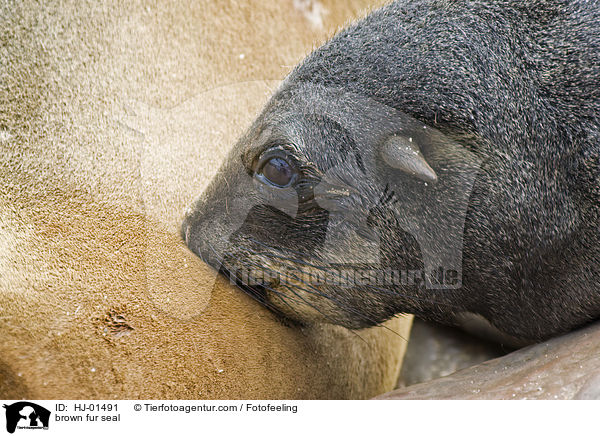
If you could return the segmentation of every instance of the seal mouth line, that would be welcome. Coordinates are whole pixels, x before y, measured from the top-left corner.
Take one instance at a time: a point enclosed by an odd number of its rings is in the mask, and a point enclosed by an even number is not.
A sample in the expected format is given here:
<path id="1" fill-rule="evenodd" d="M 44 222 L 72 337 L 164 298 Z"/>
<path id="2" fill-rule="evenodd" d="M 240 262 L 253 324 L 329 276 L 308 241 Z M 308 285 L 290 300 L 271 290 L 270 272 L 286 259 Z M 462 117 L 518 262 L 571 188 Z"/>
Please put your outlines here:
<path id="1" fill-rule="evenodd" d="M 305 273 L 305 271 L 297 265 L 313 268 L 326 273 L 331 271 L 330 267 L 315 264 L 292 257 L 288 257 L 281 255 L 277 255 L 270 252 L 260 252 L 248 247 L 243 248 L 251 254 L 264 257 L 268 259 L 276 259 L 285 263 L 287 267 L 299 273 Z M 367 291 L 376 294 L 388 296 L 394 296 L 406 298 L 419 302 L 424 301 L 451 309 L 461 309 L 460 306 L 432 298 L 428 298 L 421 296 L 417 296 L 399 292 L 379 286 L 369 284 L 365 286 Z M 296 280 L 302 283 L 318 292 L 312 285 L 293 274 L 288 273 L 283 275 Z M 249 240 L 268 249 L 273 249 L 273 248 L 259 241 L 249 237 Z M 256 263 L 251 263 L 255 266 L 264 269 L 265 265 L 260 265 Z M 335 300 L 325 295 L 318 293 L 321 296 L 335 302 Z M 280 279 L 278 276 L 278 284 L 284 287 L 284 283 L 280 283 Z M 315 277 L 313 273 L 307 273 L 311 277 Z M 346 288 L 352 283 L 347 281 Z M 293 251 L 293 253 L 303 255 L 299 252 Z M 302 290 L 309 292 L 306 288 Z M 249 264 L 251 262 L 245 261 Z"/>

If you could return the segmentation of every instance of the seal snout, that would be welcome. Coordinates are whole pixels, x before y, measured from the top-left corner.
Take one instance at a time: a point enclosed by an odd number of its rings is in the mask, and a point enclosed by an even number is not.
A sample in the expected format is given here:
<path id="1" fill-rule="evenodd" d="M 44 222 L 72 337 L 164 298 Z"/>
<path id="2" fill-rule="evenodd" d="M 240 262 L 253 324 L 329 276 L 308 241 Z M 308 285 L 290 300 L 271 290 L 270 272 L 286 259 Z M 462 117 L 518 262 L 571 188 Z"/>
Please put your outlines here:
<path id="1" fill-rule="evenodd" d="M 203 228 L 202 221 L 188 214 L 185 218 L 181 226 L 181 235 L 183 240 L 190 250 L 202 259 L 206 263 L 215 269 L 219 270 L 221 266 L 221 262 L 215 255 L 216 252 L 214 248 L 211 249 L 210 243 L 206 239 L 204 235 L 208 232 Z"/>

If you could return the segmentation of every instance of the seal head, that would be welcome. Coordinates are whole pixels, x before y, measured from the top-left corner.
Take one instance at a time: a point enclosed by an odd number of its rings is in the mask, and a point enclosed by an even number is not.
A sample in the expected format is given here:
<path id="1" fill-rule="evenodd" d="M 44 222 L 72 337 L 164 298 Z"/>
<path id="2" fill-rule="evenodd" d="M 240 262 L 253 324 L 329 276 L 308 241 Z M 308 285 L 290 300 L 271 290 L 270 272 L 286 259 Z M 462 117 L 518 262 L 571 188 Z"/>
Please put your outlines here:
<path id="1" fill-rule="evenodd" d="M 597 88 L 600 60 L 600 12 L 584 1 L 498 2 L 490 0 L 469 2 L 402 1 L 393 3 L 343 31 L 312 54 L 290 74 L 243 138 L 236 144 L 218 174 L 184 220 L 182 233 L 190 248 L 274 310 L 300 322 L 323 321 L 356 328 L 377 324 L 398 313 L 413 313 L 425 319 L 456 325 L 472 325 L 475 318 L 505 337 L 537 341 L 572 329 L 600 317 L 600 98 Z"/>

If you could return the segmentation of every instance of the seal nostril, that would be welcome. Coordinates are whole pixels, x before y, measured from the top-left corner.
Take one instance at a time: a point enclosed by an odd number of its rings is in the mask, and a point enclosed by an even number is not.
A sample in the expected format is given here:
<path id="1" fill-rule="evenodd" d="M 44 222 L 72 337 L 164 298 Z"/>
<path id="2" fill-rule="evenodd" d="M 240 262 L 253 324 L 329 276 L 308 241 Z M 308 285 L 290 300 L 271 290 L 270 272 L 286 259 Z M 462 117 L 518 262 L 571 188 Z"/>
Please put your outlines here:
<path id="1" fill-rule="evenodd" d="M 180 234 L 186 245 L 190 245 L 188 244 L 189 236 L 189 226 L 187 217 L 186 217 L 181 224 L 180 230 Z"/>
<path id="2" fill-rule="evenodd" d="M 189 244 L 190 228 L 189 226 L 186 226 L 184 237 L 185 243 L 188 244 Z"/>
<path id="3" fill-rule="evenodd" d="M 189 227 L 190 226 L 184 225 L 182 229 L 182 235 L 183 239 L 187 246 L 188 243 L 189 233 Z"/>

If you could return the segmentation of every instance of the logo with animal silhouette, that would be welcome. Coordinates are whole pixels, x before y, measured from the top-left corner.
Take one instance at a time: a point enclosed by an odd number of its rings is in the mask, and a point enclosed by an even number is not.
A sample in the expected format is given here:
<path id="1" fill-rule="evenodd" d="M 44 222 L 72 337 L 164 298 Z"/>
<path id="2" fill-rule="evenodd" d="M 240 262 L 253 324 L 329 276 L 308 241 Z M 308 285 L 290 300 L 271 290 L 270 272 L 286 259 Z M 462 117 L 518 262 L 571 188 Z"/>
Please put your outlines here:
<path id="1" fill-rule="evenodd" d="M 51 412 L 45 408 L 34 403 L 25 401 L 21 401 L 8 405 L 2 405 L 6 410 L 6 428 L 9 433 L 14 433 L 16 429 L 48 429 L 50 416 Z"/>

